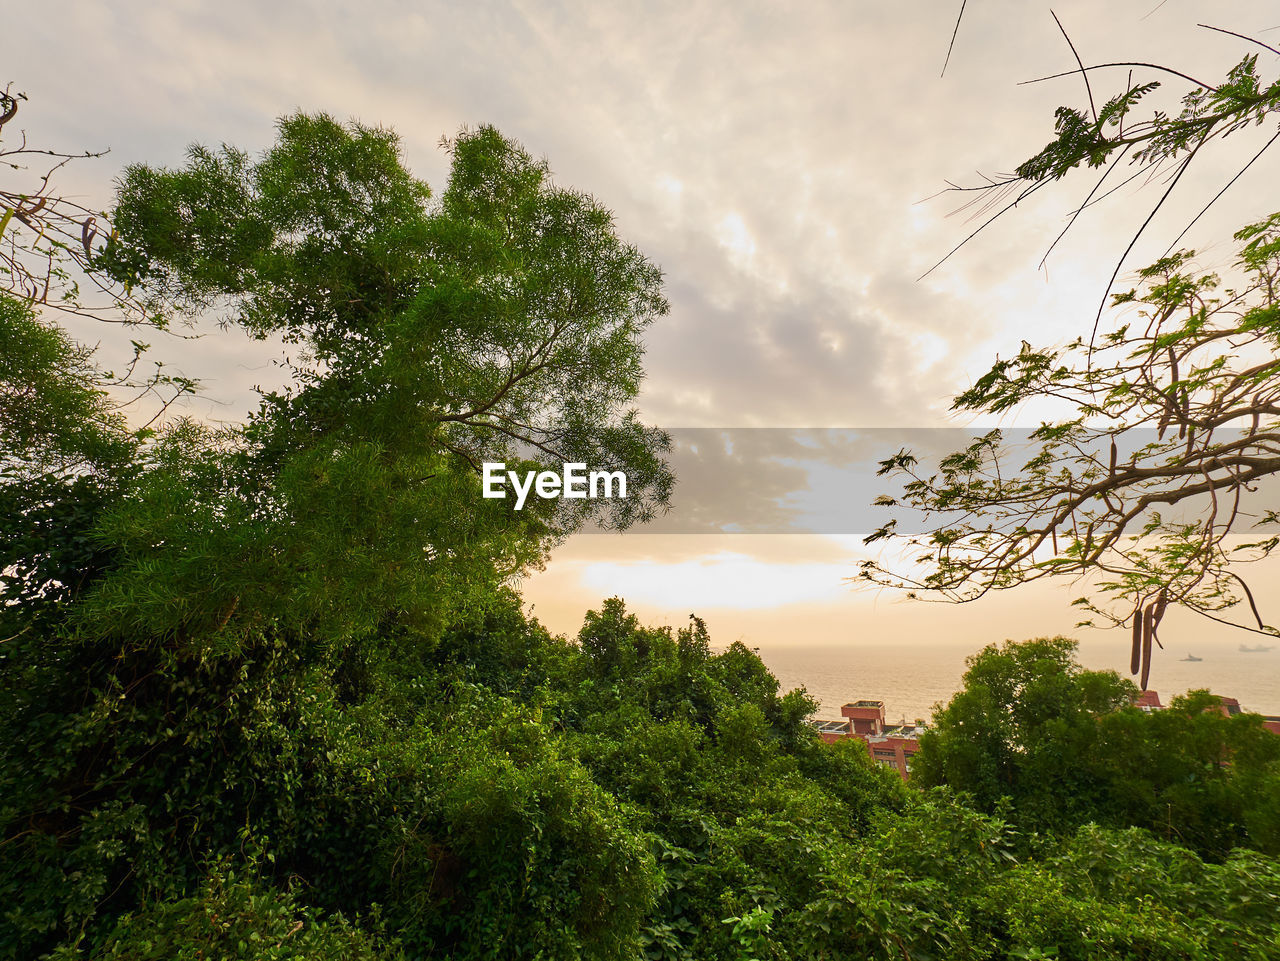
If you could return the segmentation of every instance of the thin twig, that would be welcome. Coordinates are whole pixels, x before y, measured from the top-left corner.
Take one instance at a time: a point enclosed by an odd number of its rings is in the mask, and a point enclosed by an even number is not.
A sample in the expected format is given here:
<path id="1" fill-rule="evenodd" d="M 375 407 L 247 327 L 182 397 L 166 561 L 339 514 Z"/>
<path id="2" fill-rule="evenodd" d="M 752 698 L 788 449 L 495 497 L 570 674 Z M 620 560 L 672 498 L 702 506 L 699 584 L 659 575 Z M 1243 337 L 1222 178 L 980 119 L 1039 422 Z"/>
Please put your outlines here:
<path id="1" fill-rule="evenodd" d="M 1243 34 L 1202 23 L 1196 25 L 1202 28 L 1236 37 L 1258 45 L 1271 52 L 1280 55 L 1280 50 L 1270 46 L 1255 38 Z"/>
<path id="2" fill-rule="evenodd" d="M 1145 62 L 1110 62 L 1080 68 L 1085 71 L 1115 67 L 1143 67 L 1157 70 L 1177 76 L 1207 90 L 1217 92 L 1218 87 L 1207 84 L 1177 70 L 1157 64 Z M 1020 82 L 1018 85 L 1027 85 L 1074 75 L 1079 71 L 1071 70 Z"/>
<path id="3" fill-rule="evenodd" d="M 1050 10 L 1051 15 L 1055 21 L 1075 58 L 1082 78 L 1084 82 L 1094 122 L 1098 120 L 1097 113 L 1088 77 L 1081 59 L 1064 27 L 1054 11 Z"/>
<path id="4" fill-rule="evenodd" d="M 942 70 L 940 76 L 945 76 L 945 72 L 954 46 L 960 24 L 967 4 L 967 0 L 962 0 L 960 9 L 953 31 Z"/>
<path id="5" fill-rule="evenodd" d="M 1168 255 L 1182 238 L 1210 208 L 1253 164 L 1266 150 L 1280 138 L 1280 129 L 1233 177 L 1229 182 L 1218 191 L 1214 196 L 1185 227 L 1164 252 L 1164 256 Z"/>

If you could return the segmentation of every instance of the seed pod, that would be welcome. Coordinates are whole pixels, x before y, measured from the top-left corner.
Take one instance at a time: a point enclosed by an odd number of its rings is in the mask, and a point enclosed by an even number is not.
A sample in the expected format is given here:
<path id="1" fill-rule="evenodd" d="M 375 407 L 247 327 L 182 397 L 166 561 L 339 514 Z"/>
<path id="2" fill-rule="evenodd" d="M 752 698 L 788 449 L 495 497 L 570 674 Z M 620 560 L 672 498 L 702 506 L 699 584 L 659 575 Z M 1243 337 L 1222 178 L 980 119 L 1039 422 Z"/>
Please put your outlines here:
<path id="1" fill-rule="evenodd" d="M 82 242 L 86 258 L 92 257 L 92 242 L 96 234 L 96 230 L 95 226 L 96 218 L 90 216 L 83 222 L 82 229 Z"/>
<path id="2" fill-rule="evenodd" d="M 1163 649 L 1163 645 L 1160 643 L 1157 632 L 1160 623 L 1166 611 L 1168 597 L 1167 592 L 1167 588 L 1162 588 L 1155 605 L 1152 627 L 1153 640 Z"/>
<path id="3" fill-rule="evenodd" d="M 1142 639 L 1142 609 L 1140 604 L 1134 614 L 1134 620 L 1132 632 L 1132 646 L 1130 671 L 1131 675 L 1137 675 L 1139 671 Z"/>
<path id="4" fill-rule="evenodd" d="M 1142 666 L 1140 682 L 1140 689 L 1146 691 L 1150 672 L 1152 648 L 1152 641 L 1154 630 L 1154 617 L 1155 603 L 1147 607 L 1142 618 Z"/>

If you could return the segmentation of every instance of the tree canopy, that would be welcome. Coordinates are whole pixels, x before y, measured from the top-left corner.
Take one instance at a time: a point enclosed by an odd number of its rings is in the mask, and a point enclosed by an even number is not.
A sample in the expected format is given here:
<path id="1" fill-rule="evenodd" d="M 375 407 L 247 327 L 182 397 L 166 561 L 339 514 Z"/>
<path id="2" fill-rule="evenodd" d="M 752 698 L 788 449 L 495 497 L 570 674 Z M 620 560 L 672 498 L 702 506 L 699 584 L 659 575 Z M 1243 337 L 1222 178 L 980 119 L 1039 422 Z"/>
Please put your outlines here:
<path id="1" fill-rule="evenodd" d="M 1273 122 L 1280 107 L 1280 80 L 1266 80 L 1251 52 L 1214 85 L 1155 64 L 1078 64 L 1085 81 L 1087 106 L 1063 106 L 1055 114 L 1055 138 L 1010 177 L 963 190 L 998 209 L 978 230 L 1039 190 L 1083 169 L 1104 169 L 1064 230 L 1071 229 L 1083 210 L 1107 197 L 1110 175 L 1128 165 L 1134 178 L 1161 174 L 1168 183 L 1105 285 L 1111 310 L 1081 315 L 1082 334 L 1066 345 L 1036 346 L 1026 341 L 954 399 L 953 411 L 1004 417 L 1033 401 L 1053 401 L 1065 414 L 1025 433 L 996 429 L 975 432 L 970 446 L 927 466 L 907 449 L 881 463 L 881 473 L 902 480 L 901 492 L 884 496 L 881 503 L 908 508 L 922 522 L 908 531 L 892 519 L 867 540 L 903 541 L 911 557 L 900 571 L 871 560 L 862 566 L 863 579 L 937 598 L 961 602 L 1052 575 L 1086 579 L 1086 588 L 1076 603 L 1104 621 L 1133 628 L 1133 670 L 1145 684 L 1159 621 L 1172 604 L 1251 630 L 1275 634 L 1238 570 L 1239 563 L 1266 558 L 1279 542 L 1265 482 L 1280 470 L 1280 305 L 1280 214 L 1268 211 L 1236 233 L 1236 261 L 1215 272 L 1197 264 L 1194 250 L 1175 250 L 1185 228 L 1159 260 L 1138 271 L 1133 288 L 1116 292 L 1112 286 L 1127 254 L 1200 153 L 1246 127 Z M 1185 88 L 1181 112 L 1141 111 L 1150 96 L 1171 79 Z M 1129 70 L 1128 79 L 1106 102 L 1095 101 L 1096 70 Z M 1203 208 L 1187 228 L 1280 137 L 1278 131 Z M 1229 611 L 1245 601 L 1247 615 Z"/>
<path id="2" fill-rule="evenodd" d="M 1280 854 L 1280 813 L 1275 802 L 1275 786 L 1280 775 L 1280 737 L 1265 729 L 1258 714 L 1227 714 L 1218 698 L 1203 690 L 1176 697 L 1164 710 L 1144 711 L 1133 705 L 1139 691 L 1115 672 L 1083 670 L 1075 659 L 1076 643 L 1062 637 L 991 645 L 969 658 L 962 689 L 936 714 L 913 765 L 913 779 L 922 786 L 944 785 L 969 794 L 979 809 L 1005 816 L 1027 831 L 1058 832 L 1096 823 L 1119 829 L 1137 826 L 1196 850 L 1201 856 L 1220 860 L 1238 845 Z"/>

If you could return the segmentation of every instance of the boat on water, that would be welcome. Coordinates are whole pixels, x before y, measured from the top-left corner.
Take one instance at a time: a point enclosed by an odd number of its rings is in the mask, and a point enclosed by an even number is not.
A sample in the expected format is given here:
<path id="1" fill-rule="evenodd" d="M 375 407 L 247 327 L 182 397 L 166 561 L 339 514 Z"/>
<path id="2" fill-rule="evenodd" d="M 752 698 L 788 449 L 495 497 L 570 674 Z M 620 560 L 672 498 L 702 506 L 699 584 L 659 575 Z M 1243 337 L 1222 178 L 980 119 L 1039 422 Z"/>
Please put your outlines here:
<path id="1" fill-rule="evenodd" d="M 1204 659 L 1191 654 L 1188 654 L 1188 655 L 1180 660 L 1190 662 L 1200 662 Z"/>
<path id="2" fill-rule="evenodd" d="M 1268 652 L 1274 649 L 1275 645 L 1257 645 L 1249 646 L 1242 643 L 1239 647 L 1239 651 L 1245 653 L 1261 653 Z"/>

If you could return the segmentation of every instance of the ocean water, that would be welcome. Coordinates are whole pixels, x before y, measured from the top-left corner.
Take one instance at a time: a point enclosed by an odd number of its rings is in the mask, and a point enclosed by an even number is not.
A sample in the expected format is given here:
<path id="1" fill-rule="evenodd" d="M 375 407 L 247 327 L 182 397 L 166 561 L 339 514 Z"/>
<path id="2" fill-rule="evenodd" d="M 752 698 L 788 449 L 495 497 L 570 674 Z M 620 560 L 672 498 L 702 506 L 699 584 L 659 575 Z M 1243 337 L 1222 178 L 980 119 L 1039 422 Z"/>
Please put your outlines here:
<path id="1" fill-rule="evenodd" d="M 779 680 L 784 690 L 802 686 L 821 703 L 820 718 L 838 718 L 841 704 L 863 698 L 884 700 L 888 721 L 930 719 L 935 705 L 946 702 L 961 686 L 966 659 L 972 650 L 953 644 L 854 644 L 844 645 L 792 645 L 760 646 L 757 652 Z M 1150 685 L 1167 705 L 1172 696 L 1198 687 L 1238 699 L 1244 709 L 1264 714 L 1280 714 L 1280 647 L 1263 653 L 1246 653 L 1222 644 L 1198 652 L 1202 662 L 1181 661 L 1187 650 L 1155 651 Z M 1080 662 L 1090 669 L 1113 669 L 1127 677 L 1129 651 L 1127 641 L 1114 632 L 1105 641 L 1081 644 Z"/>

